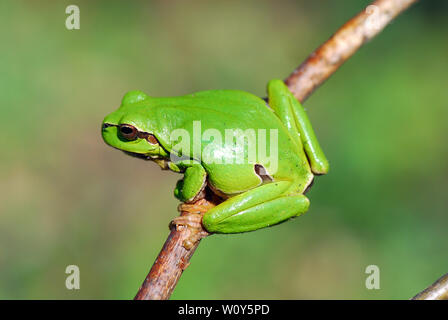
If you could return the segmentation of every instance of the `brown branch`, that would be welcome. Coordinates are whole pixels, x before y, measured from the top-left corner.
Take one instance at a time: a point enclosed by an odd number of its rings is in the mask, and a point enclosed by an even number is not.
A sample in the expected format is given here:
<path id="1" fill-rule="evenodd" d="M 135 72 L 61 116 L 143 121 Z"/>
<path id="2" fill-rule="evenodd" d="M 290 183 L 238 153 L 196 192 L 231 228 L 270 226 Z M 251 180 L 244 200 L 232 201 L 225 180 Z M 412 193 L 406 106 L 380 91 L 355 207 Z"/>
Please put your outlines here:
<path id="1" fill-rule="evenodd" d="M 184 245 L 192 234 L 193 229 L 178 225 L 177 227 L 170 223 L 171 231 L 156 260 L 134 299 L 137 300 L 167 300 L 171 295 L 184 270 L 188 267 L 190 260 L 196 249 L 199 244 L 200 240 L 187 249 Z M 195 204 L 207 210 L 216 205 L 218 201 L 215 197 L 214 199 L 210 200 L 203 199 L 196 202 Z M 209 235 L 204 228 L 198 232 L 202 232 L 204 237 Z M 186 214 L 186 212 L 182 212 L 181 215 Z"/>
<path id="2" fill-rule="evenodd" d="M 448 300 L 448 274 L 446 274 L 440 278 L 430 286 L 412 298 L 411 300 Z"/>
<path id="3" fill-rule="evenodd" d="M 188 228 L 182 229 L 178 226 L 178 230 L 171 228 L 172 229 L 164 245 L 152 267 L 134 299 L 137 300 L 167 300 L 173 291 L 183 271 L 188 266 L 190 258 L 191 258 L 199 243 L 198 241 L 194 247 L 189 250 L 185 249 L 182 245 L 185 240 L 190 234 Z"/>
<path id="4" fill-rule="evenodd" d="M 289 88 L 294 94 L 298 100 L 302 102 L 317 88 L 323 83 L 347 60 L 364 44 L 374 37 L 386 27 L 395 17 L 406 9 L 418 0 L 377 0 L 353 18 L 347 22 L 327 41 L 311 54 L 285 81 Z"/>
<path id="5" fill-rule="evenodd" d="M 377 0 L 359 14 L 345 24 L 326 42 L 309 56 L 306 61 L 295 70 L 285 81 L 290 89 L 299 100 L 303 101 L 320 85 L 327 79 L 366 42 L 374 37 L 391 21 L 400 13 L 417 0 Z M 179 226 L 177 230 L 172 230 L 148 275 L 139 290 L 135 298 L 139 300 L 168 299 L 177 283 L 184 269 L 189 265 L 189 261 L 198 245 L 199 241 L 189 250 L 184 248 L 183 243 L 190 236 L 190 230 Z"/>

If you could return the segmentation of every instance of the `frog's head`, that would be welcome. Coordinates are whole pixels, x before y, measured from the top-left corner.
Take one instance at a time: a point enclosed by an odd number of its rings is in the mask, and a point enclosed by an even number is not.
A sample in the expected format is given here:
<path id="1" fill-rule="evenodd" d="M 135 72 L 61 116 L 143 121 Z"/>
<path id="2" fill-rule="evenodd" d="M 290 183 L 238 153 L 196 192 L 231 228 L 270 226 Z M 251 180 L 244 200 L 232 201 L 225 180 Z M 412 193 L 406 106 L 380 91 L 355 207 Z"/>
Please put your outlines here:
<path id="1" fill-rule="evenodd" d="M 140 157 L 146 159 L 154 159 L 165 156 L 166 152 L 160 144 L 155 134 L 148 126 L 148 122 L 144 115 L 143 110 L 148 107 L 147 99 L 151 99 L 147 95 L 140 91 L 131 91 L 126 94 L 123 99 L 120 108 L 105 117 L 102 124 L 102 137 L 107 144 L 122 151 L 133 156 Z"/>

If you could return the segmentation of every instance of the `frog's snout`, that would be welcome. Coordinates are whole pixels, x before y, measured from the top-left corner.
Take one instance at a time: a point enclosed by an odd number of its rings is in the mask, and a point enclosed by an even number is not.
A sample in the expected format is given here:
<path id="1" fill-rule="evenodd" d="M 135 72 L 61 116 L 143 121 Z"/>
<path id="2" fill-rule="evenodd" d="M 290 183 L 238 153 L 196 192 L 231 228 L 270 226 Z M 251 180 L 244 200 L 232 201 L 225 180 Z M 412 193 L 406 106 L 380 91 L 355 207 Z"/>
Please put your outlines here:
<path id="1" fill-rule="evenodd" d="M 111 131 L 113 129 L 114 125 L 104 122 L 101 126 L 101 132 L 103 139 L 107 144 L 111 145 L 113 135 Z"/>
<path id="2" fill-rule="evenodd" d="M 109 127 L 113 127 L 113 125 L 108 123 L 102 123 L 101 128 L 102 135 L 105 135 L 103 134 L 107 133 Z"/>
<path id="3" fill-rule="evenodd" d="M 107 128 L 114 125 L 107 123 L 103 123 L 102 126 L 102 131 L 103 131 Z"/>

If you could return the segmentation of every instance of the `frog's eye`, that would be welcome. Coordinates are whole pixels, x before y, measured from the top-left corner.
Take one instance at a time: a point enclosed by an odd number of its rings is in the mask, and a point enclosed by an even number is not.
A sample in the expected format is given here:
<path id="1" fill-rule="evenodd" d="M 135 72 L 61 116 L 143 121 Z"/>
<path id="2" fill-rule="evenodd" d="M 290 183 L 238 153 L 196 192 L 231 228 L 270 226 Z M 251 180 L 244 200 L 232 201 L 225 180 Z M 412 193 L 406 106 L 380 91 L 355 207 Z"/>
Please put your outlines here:
<path id="1" fill-rule="evenodd" d="M 122 137 L 128 140 L 134 140 L 136 139 L 138 134 L 138 130 L 134 127 L 130 125 L 126 124 L 122 124 L 119 126 L 119 130 Z"/>
<path id="2" fill-rule="evenodd" d="M 146 138 L 146 139 L 150 144 L 154 145 L 158 144 L 158 140 L 157 139 L 154 135 L 150 134 L 149 133 L 147 137 Z"/>

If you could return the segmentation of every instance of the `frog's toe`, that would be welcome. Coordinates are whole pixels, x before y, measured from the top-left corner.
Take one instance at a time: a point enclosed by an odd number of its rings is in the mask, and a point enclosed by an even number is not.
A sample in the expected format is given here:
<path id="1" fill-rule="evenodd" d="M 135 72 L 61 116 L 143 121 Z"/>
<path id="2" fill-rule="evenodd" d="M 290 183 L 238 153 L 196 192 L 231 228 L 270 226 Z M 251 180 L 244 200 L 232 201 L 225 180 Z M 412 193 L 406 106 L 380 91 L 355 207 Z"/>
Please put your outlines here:
<path id="1" fill-rule="evenodd" d="M 170 226 L 175 226 L 177 229 L 177 226 L 185 226 L 196 229 L 201 229 L 202 227 L 201 223 L 202 219 L 202 215 L 198 213 L 188 213 L 190 214 L 180 216 L 175 218 L 170 222 Z"/>
<path id="2" fill-rule="evenodd" d="M 198 231 L 200 232 L 195 232 L 191 233 L 189 237 L 186 238 L 183 242 L 183 247 L 188 250 L 191 250 L 195 244 L 201 240 L 201 239 L 207 237 L 209 234 L 207 232 L 203 231 Z"/>
<path id="3" fill-rule="evenodd" d="M 205 213 L 215 206 L 214 204 L 208 201 L 203 198 L 203 199 L 200 200 L 193 203 L 182 203 L 178 206 L 178 210 L 184 217 L 184 215 L 195 214 L 203 214 Z"/>
<path id="4" fill-rule="evenodd" d="M 183 242 L 183 247 L 188 250 L 189 250 L 199 241 L 210 234 L 204 230 L 202 226 L 202 215 L 195 213 L 191 213 L 184 215 L 180 216 L 173 219 L 170 224 L 170 228 L 174 226 L 178 231 L 178 226 L 182 226 L 188 228 L 187 232 L 189 233 L 186 238 Z"/>

